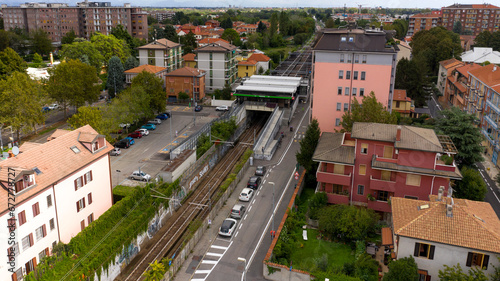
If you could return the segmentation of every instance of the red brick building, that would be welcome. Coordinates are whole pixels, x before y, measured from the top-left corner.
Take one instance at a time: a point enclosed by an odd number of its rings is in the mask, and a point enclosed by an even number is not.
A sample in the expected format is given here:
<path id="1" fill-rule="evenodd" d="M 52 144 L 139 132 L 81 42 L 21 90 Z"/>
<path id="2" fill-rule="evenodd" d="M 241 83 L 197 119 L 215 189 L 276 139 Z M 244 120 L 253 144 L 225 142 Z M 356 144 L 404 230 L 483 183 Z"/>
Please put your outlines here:
<path id="1" fill-rule="evenodd" d="M 456 21 L 460 21 L 462 28 L 462 32 L 470 33 L 470 35 L 476 36 L 483 31 L 487 31 L 494 32 L 500 30 L 500 7 L 489 4 L 455 4 L 441 9 L 442 17 L 442 25 L 447 29 L 451 31 Z"/>
<path id="2" fill-rule="evenodd" d="M 166 85 L 167 98 L 169 102 L 176 102 L 178 98 L 178 94 L 181 92 L 184 92 L 189 95 L 190 98 L 193 98 L 193 91 L 194 93 L 194 98 L 197 102 L 205 97 L 205 77 L 206 71 L 195 68 L 188 67 L 184 67 L 173 71 L 165 75 Z"/>
<path id="3" fill-rule="evenodd" d="M 407 37 L 411 37 L 419 31 L 424 30 L 428 30 L 439 25 L 441 21 L 441 17 L 440 13 L 428 13 L 426 14 L 418 14 L 414 15 L 409 18 L 409 24 L 408 28 Z"/>

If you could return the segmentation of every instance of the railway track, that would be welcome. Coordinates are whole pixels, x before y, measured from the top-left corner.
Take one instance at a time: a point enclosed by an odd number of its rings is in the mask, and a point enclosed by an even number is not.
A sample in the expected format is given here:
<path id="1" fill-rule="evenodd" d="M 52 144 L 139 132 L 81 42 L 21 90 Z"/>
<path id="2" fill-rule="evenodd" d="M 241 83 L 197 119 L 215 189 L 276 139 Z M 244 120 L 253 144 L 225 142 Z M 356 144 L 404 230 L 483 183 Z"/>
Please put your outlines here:
<path id="1" fill-rule="evenodd" d="M 156 260 L 160 261 L 165 257 L 171 257 L 182 248 L 185 236 L 191 222 L 205 219 L 210 211 L 209 206 L 212 198 L 217 192 L 221 183 L 227 176 L 249 145 L 252 140 L 254 130 L 261 131 L 263 124 L 263 120 L 259 120 L 243 133 L 240 137 L 240 141 L 231 149 L 227 153 L 219 162 L 208 175 L 203 178 L 198 186 L 177 211 L 167 220 L 165 224 L 149 244 L 144 247 L 140 252 L 115 280 L 122 281 L 134 281 L 142 280 L 144 274 L 148 269 L 150 264 Z"/>

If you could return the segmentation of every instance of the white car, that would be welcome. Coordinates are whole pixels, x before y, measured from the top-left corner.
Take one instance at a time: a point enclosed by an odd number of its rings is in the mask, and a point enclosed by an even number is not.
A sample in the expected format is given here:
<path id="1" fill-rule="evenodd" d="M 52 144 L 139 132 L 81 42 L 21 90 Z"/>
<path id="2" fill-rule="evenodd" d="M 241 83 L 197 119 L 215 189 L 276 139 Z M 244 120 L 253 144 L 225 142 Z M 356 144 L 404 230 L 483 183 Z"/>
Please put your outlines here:
<path id="1" fill-rule="evenodd" d="M 216 109 L 216 111 L 228 111 L 229 109 L 230 108 L 226 105 L 220 105 L 222 106 L 217 106 Z"/>
<path id="2" fill-rule="evenodd" d="M 149 135 L 149 130 L 142 128 L 138 129 L 138 131 L 140 131 L 143 136 L 145 136 Z"/>
<path id="3" fill-rule="evenodd" d="M 127 128 L 128 128 L 132 125 L 127 123 L 122 123 L 118 125 L 120 126 L 119 127 L 124 129 Z"/>
<path id="4" fill-rule="evenodd" d="M 231 237 L 234 232 L 238 223 L 237 220 L 230 218 L 226 218 L 219 229 L 219 235 L 224 236 L 226 236 Z"/>
<path id="5" fill-rule="evenodd" d="M 111 152 L 110 150 L 110 155 L 113 156 L 118 156 L 122 153 L 121 152 L 120 148 L 116 148 L 118 147 L 114 148 Z"/>
<path id="6" fill-rule="evenodd" d="M 239 200 L 242 201 L 246 201 L 246 202 L 250 201 L 253 196 L 254 192 L 254 190 L 250 188 L 244 188 L 240 194 L 239 196 Z"/>
<path id="7" fill-rule="evenodd" d="M 59 108 L 58 104 L 54 103 L 55 104 L 51 104 L 47 107 L 51 110 L 54 110 L 58 108 Z"/>
<path id="8" fill-rule="evenodd" d="M 158 119 L 154 119 L 147 122 L 147 123 L 152 124 L 158 125 L 161 124 L 161 120 L 157 118 Z"/>
<path id="9" fill-rule="evenodd" d="M 131 174 L 130 178 L 136 180 L 148 181 L 152 178 L 151 177 L 150 175 L 145 173 L 141 171 L 135 171 Z"/>

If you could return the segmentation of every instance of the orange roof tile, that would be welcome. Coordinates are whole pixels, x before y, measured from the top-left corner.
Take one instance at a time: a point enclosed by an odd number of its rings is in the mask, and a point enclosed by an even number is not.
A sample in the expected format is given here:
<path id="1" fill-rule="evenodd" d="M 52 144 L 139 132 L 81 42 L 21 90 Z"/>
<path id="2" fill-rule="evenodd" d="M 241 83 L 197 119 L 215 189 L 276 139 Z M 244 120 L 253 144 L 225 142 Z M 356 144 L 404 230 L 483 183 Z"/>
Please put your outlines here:
<path id="1" fill-rule="evenodd" d="M 149 72 L 154 74 L 158 73 L 167 69 L 167 68 L 156 66 L 145 64 L 147 65 L 142 65 L 135 68 L 130 69 L 124 72 L 127 73 L 140 73 L 143 71 Z"/>
<path id="2" fill-rule="evenodd" d="M 496 64 L 489 64 L 489 65 L 474 69 L 475 70 L 470 70 L 469 73 L 490 87 L 494 89 L 499 88 L 500 86 L 500 67 L 495 65 Z"/>
<path id="3" fill-rule="evenodd" d="M 195 61 L 196 55 L 193 53 L 189 53 L 187 54 L 182 57 L 184 61 Z"/>
<path id="4" fill-rule="evenodd" d="M 456 68 L 457 71 L 461 73 L 461 74 L 467 78 L 469 77 L 469 71 L 483 67 L 481 65 L 474 63 L 470 63 L 472 64 L 467 64 L 463 66 Z"/>
<path id="5" fill-rule="evenodd" d="M 251 59 L 244 61 L 242 61 L 238 62 L 238 65 L 256 65 L 257 63 L 257 61 L 253 60 L 249 60 Z"/>
<path id="6" fill-rule="evenodd" d="M 181 45 L 179 44 L 164 38 L 162 38 L 145 45 L 138 47 L 138 49 L 166 49 L 176 47 Z"/>
<path id="7" fill-rule="evenodd" d="M 70 130 L 60 129 L 56 129 L 48 138 L 47 136 L 47 141 L 51 141 L 52 140 L 69 132 L 70 132 Z"/>
<path id="8" fill-rule="evenodd" d="M 397 197 L 392 197 L 391 201 L 391 205 L 393 217 L 393 225 L 394 233 L 398 235 L 468 248 L 482 250 L 490 252 L 500 253 L 500 221 L 489 203 L 454 198 L 452 217 L 448 217 L 446 213 L 446 205 L 451 203 L 451 199 L 446 197 L 441 201 L 436 201 L 437 196 L 430 195 L 430 201 L 417 200 Z M 419 210 L 418 206 L 428 205 L 430 207 Z"/>
<path id="9" fill-rule="evenodd" d="M 199 44 L 207 44 L 214 43 L 223 42 L 227 44 L 231 43 L 230 42 L 226 40 L 219 38 L 204 38 L 198 41 Z"/>
<path id="10" fill-rule="evenodd" d="M 402 89 L 394 89 L 394 93 L 393 100 L 398 101 L 406 101 L 407 99 L 407 95 L 406 90 Z"/>
<path id="11" fill-rule="evenodd" d="M 472 4 L 472 8 L 477 9 L 497 9 L 500 7 L 496 6 L 489 4 Z"/>
<path id="12" fill-rule="evenodd" d="M 103 157 L 109 157 L 108 154 L 114 147 L 104 139 L 105 144 L 104 148 L 94 153 L 87 149 L 78 139 L 79 135 L 84 134 L 98 134 L 90 125 L 87 125 L 66 133 L 50 141 L 34 147 L 24 152 L 0 162 L 0 181 L 6 183 L 8 180 L 8 167 L 15 167 L 19 172 L 32 173 L 36 166 L 42 173 L 35 176 L 36 186 L 22 191 L 16 194 L 16 204 L 19 204 L 35 195 L 45 189 L 57 183 L 87 165 Z M 0 213 L 2 214 L 7 211 L 8 192 L 0 187 Z M 75 147 L 80 151 L 76 154 L 71 148 Z"/>
<path id="13" fill-rule="evenodd" d="M 19 149 L 21 153 L 28 151 L 28 150 L 38 146 L 42 144 L 40 143 L 30 142 L 26 142 L 22 144 L 19 148 Z"/>
<path id="14" fill-rule="evenodd" d="M 442 61 L 439 62 L 441 66 L 442 66 L 446 69 L 449 69 L 455 66 L 460 65 L 464 65 L 464 63 L 454 58 L 453 58 L 451 59 L 450 59 Z"/>
<path id="15" fill-rule="evenodd" d="M 429 14 L 417 14 L 410 17 L 411 18 L 438 18 L 441 16 L 438 14 L 433 14 L 427 13 Z"/>
<path id="16" fill-rule="evenodd" d="M 257 54 L 255 53 L 251 55 L 248 59 L 249 60 L 254 60 L 260 62 L 265 62 L 270 61 L 270 58 L 267 56 L 263 54 Z"/>
<path id="17" fill-rule="evenodd" d="M 177 69 L 165 75 L 167 76 L 182 76 L 191 77 L 196 76 L 196 77 L 204 75 L 207 72 L 205 71 L 200 69 L 188 67 L 187 66 L 179 69 Z"/>

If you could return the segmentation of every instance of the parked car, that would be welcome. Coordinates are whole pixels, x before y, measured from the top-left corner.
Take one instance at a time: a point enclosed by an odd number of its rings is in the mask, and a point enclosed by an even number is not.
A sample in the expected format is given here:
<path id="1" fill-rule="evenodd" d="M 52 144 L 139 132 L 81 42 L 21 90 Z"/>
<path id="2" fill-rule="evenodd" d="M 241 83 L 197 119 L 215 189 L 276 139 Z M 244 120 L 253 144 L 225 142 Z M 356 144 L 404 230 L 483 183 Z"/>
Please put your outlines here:
<path id="1" fill-rule="evenodd" d="M 51 110 L 54 110 L 58 108 L 59 108 L 58 104 L 54 103 L 55 104 L 51 104 L 47 107 Z"/>
<path id="2" fill-rule="evenodd" d="M 256 176 L 264 176 L 266 172 L 266 167 L 264 166 L 257 166 L 255 173 Z"/>
<path id="3" fill-rule="evenodd" d="M 135 171 L 131 174 L 130 178 L 135 180 L 148 181 L 152 178 L 151 177 L 150 175 L 145 173 L 141 171 Z"/>
<path id="4" fill-rule="evenodd" d="M 204 108 L 200 105 L 195 106 L 195 110 L 194 108 L 195 112 L 199 112 Z"/>
<path id="5" fill-rule="evenodd" d="M 148 121 L 148 124 L 153 124 L 157 125 L 161 124 L 161 120 L 159 119 L 155 119 Z"/>
<path id="6" fill-rule="evenodd" d="M 259 186 L 261 182 L 261 178 L 257 176 L 254 176 L 250 177 L 248 182 L 247 185 L 248 188 L 257 189 Z"/>
<path id="7" fill-rule="evenodd" d="M 127 137 L 125 138 L 124 139 L 124 140 L 128 140 L 130 144 L 131 145 L 135 144 L 135 140 L 131 137 Z"/>
<path id="8" fill-rule="evenodd" d="M 149 131 L 146 129 L 140 128 L 142 129 L 137 130 L 144 136 L 148 136 L 149 135 Z"/>
<path id="9" fill-rule="evenodd" d="M 159 114 L 155 117 L 156 119 L 165 120 L 169 118 L 170 117 L 166 114 L 164 113 L 160 113 L 162 114 Z"/>
<path id="10" fill-rule="evenodd" d="M 216 109 L 216 111 L 228 111 L 229 109 L 230 108 L 226 105 L 220 105 L 222 106 L 217 106 Z"/>
<path id="11" fill-rule="evenodd" d="M 239 199 L 240 201 L 244 201 L 246 202 L 250 201 L 253 196 L 254 192 L 251 188 L 244 188 L 241 193 L 240 192 Z"/>
<path id="12" fill-rule="evenodd" d="M 135 138 L 142 138 L 142 133 L 140 131 L 136 131 L 134 132 L 133 132 L 129 134 L 128 133 L 128 137 Z"/>
<path id="13" fill-rule="evenodd" d="M 43 107 L 42 109 L 42 113 L 43 111 L 45 113 L 50 111 L 50 108 L 48 107 Z"/>
<path id="14" fill-rule="evenodd" d="M 159 113 L 165 115 L 169 118 L 171 118 L 171 113 L 169 112 L 165 112 L 163 113 Z"/>
<path id="15" fill-rule="evenodd" d="M 246 209 L 245 206 L 239 204 L 235 204 L 237 205 L 234 205 L 231 211 L 230 217 L 231 216 L 233 218 L 240 219 L 242 218 L 244 214 Z"/>
<path id="16" fill-rule="evenodd" d="M 219 235 L 224 236 L 226 236 L 231 237 L 234 232 L 236 228 L 238 222 L 234 219 L 230 218 L 226 218 L 219 229 Z"/>
<path id="17" fill-rule="evenodd" d="M 122 148 L 129 148 L 131 144 L 130 143 L 128 140 L 124 139 L 123 139 L 119 141 L 114 144 L 115 147 Z"/>
<path id="18" fill-rule="evenodd" d="M 141 125 L 141 129 L 154 130 L 156 129 L 156 126 L 153 124 L 146 124 L 142 126 Z"/>
<path id="19" fill-rule="evenodd" d="M 113 156 L 118 156 L 122 153 L 121 152 L 120 148 L 116 147 L 111 151 L 110 150 L 110 155 Z"/>

